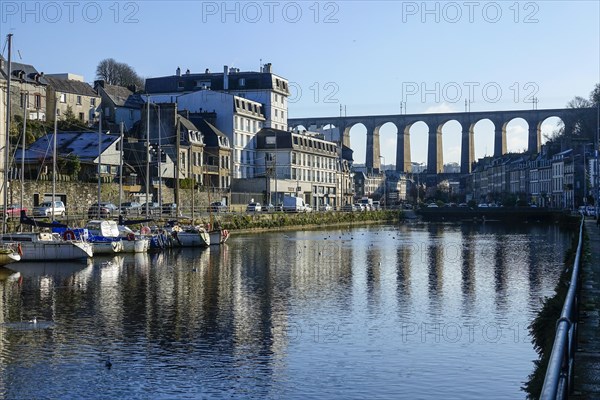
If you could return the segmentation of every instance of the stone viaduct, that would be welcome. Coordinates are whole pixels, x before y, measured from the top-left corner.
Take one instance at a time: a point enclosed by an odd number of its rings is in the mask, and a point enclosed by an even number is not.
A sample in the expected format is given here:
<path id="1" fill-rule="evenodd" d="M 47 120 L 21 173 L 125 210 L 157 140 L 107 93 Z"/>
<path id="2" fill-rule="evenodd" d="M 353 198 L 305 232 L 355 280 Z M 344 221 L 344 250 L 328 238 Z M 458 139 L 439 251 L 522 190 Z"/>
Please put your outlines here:
<path id="1" fill-rule="evenodd" d="M 541 125 L 548 117 L 557 117 L 562 120 L 567 131 L 574 126 L 581 116 L 590 113 L 596 114 L 596 108 L 587 109 L 551 109 L 495 111 L 415 114 L 359 116 L 290 118 L 287 126 L 294 128 L 303 126 L 307 129 L 314 127 L 321 128 L 329 125 L 339 128 L 344 146 L 350 147 L 350 129 L 357 124 L 362 124 L 367 128 L 366 159 L 366 168 L 371 171 L 380 169 L 380 151 L 379 130 L 386 123 L 393 123 L 397 129 L 396 170 L 400 172 L 411 172 L 410 136 L 409 132 L 412 125 L 422 121 L 429 127 L 427 164 L 429 173 L 441 173 L 443 169 L 442 142 L 442 128 L 448 121 L 456 121 L 462 126 L 461 157 L 461 173 L 466 174 L 471 172 L 471 166 L 474 161 L 474 128 L 476 123 L 482 120 L 490 120 L 494 125 L 494 156 L 498 157 L 506 153 L 506 127 L 511 120 L 522 117 L 529 125 L 528 142 L 528 153 L 538 153 L 541 145 Z"/>

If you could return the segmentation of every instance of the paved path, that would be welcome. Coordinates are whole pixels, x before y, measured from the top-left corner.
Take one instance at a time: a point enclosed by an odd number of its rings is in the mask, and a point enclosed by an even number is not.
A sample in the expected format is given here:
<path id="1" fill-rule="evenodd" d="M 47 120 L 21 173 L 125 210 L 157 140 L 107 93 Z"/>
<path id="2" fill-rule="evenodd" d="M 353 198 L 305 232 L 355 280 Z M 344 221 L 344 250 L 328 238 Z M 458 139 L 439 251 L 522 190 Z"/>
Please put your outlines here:
<path id="1" fill-rule="evenodd" d="M 578 350 L 575 357 L 575 372 L 574 381 L 575 391 L 570 399 L 600 399 L 600 229 L 596 224 L 596 220 L 588 219 L 584 226 L 589 238 L 588 257 L 586 257 L 582 272 L 581 300 Z"/>

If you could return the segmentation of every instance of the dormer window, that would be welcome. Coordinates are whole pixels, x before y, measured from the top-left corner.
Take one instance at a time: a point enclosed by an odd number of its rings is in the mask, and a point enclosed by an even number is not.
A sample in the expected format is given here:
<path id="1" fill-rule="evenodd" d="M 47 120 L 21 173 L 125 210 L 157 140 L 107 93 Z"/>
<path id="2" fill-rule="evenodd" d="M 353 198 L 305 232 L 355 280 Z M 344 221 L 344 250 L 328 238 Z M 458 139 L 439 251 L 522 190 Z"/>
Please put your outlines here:
<path id="1" fill-rule="evenodd" d="M 184 81 L 178 81 L 178 89 L 183 89 L 184 87 Z"/>
<path id="2" fill-rule="evenodd" d="M 245 85 L 245 78 L 241 78 L 238 80 L 238 84 L 240 87 L 244 87 Z"/>

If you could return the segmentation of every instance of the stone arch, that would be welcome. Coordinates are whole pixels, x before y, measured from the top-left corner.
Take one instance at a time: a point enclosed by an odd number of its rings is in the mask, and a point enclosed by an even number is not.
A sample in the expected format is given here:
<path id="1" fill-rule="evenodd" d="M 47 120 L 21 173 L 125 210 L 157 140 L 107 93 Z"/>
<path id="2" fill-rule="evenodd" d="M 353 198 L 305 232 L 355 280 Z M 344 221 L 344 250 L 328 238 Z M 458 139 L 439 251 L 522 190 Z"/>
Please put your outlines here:
<path id="1" fill-rule="evenodd" d="M 374 128 L 374 135 L 378 140 L 377 147 L 374 151 L 374 169 L 381 170 L 381 158 L 382 156 L 387 166 L 394 162 L 398 164 L 397 156 L 398 140 L 398 134 L 399 130 L 396 124 L 392 120 L 379 125 Z"/>
<path id="2" fill-rule="evenodd" d="M 414 163 L 423 166 L 427 165 L 427 151 L 428 141 L 427 139 L 428 127 L 425 121 L 421 120 L 414 120 L 407 122 L 403 129 L 405 139 L 408 138 L 408 150 L 411 156 L 411 162 L 410 171 L 413 171 L 412 164 Z"/>
<path id="3" fill-rule="evenodd" d="M 353 157 L 354 163 L 366 163 L 366 159 L 367 155 L 366 145 L 368 132 L 368 127 L 365 123 L 359 122 L 354 122 L 346 126 L 344 130 L 344 144 L 353 150 Z M 365 146 L 356 146 L 352 147 L 351 143 L 356 140 L 364 140 Z M 353 140 L 350 138 L 353 137 Z"/>
<path id="4" fill-rule="evenodd" d="M 561 116 L 557 115 L 549 115 L 542 118 L 538 123 L 538 128 L 540 132 L 541 138 L 541 144 L 545 143 L 549 139 L 550 139 L 560 132 L 564 130 L 566 122 Z"/>
<path id="5" fill-rule="evenodd" d="M 505 139 L 502 139 L 502 125 L 498 121 L 494 122 L 491 118 L 483 117 L 472 121 L 468 131 L 472 134 L 473 140 L 473 161 L 487 156 L 496 155 L 497 140 L 496 136 L 499 130 L 501 138 L 505 144 Z"/>
<path id="6" fill-rule="evenodd" d="M 443 120 L 438 128 L 442 137 L 446 135 L 445 139 L 442 143 L 442 152 L 443 160 L 447 163 L 455 163 L 459 166 L 461 165 L 462 155 L 462 139 L 463 123 L 455 118 Z"/>
<path id="7" fill-rule="evenodd" d="M 514 153 L 518 153 L 530 151 L 529 144 L 530 146 L 529 134 L 531 123 L 523 117 L 514 117 L 502 123 L 502 130 L 506 138 L 506 150 L 503 154 L 507 152 Z"/>

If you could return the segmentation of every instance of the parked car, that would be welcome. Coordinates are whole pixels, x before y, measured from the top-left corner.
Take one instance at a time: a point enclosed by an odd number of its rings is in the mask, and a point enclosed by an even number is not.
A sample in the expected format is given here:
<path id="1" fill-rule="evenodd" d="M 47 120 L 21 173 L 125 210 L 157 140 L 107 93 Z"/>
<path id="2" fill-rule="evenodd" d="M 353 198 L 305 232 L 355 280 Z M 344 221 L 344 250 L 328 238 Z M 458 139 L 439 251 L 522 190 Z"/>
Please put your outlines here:
<path id="1" fill-rule="evenodd" d="M 252 202 L 254 203 L 249 203 L 246 208 L 246 212 L 258 212 L 262 211 L 262 209 L 261 204 L 257 202 Z"/>
<path id="2" fill-rule="evenodd" d="M 97 203 L 93 204 L 88 210 L 88 218 L 108 218 L 119 215 L 119 208 L 112 203 L 108 202 L 100 202 L 99 204 Z"/>
<path id="3" fill-rule="evenodd" d="M 11 218 L 20 218 L 21 211 L 23 211 L 27 212 L 27 208 L 21 207 L 21 205 L 17 204 L 12 204 L 8 206 L 7 207 L 6 215 L 5 217 L 6 219 Z M 4 206 L 0 204 L 0 215 L 4 214 Z"/>
<path id="4" fill-rule="evenodd" d="M 263 205 L 262 207 L 262 211 L 267 212 L 274 212 L 275 210 L 275 206 L 273 204 L 269 203 L 268 205 Z"/>
<path id="5" fill-rule="evenodd" d="M 342 207 L 342 211 L 352 212 L 356 211 L 360 211 L 360 207 L 359 207 L 355 204 L 347 204 Z"/>
<path id="6" fill-rule="evenodd" d="M 304 208 L 304 212 L 312 212 L 313 210 L 312 206 L 308 204 L 306 204 Z"/>
<path id="7" fill-rule="evenodd" d="M 175 203 L 167 203 L 162 205 L 162 214 L 173 216 L 176 216 L 177 214 L 177 204 Z"/>
<path id="8" fill-rule="evenodd" d="M 126 215 L 130 215 L 132 214 L 137 215 L 141 214 L 141 204 L 137 202 L 125 202 L 120 204 L 121 213 L 122 213 Z"/>
<path id="9" fill-rule="evenodd" d="M 53 205 L 52 201 L 48 201 L 42 203 L 38 206 L 34 208 L 33 215 L 38 217 L 59 216 L 64 216 L 66 213 L 66 209 L 64 203 L 61 201 L 54 201 L 54 214 L 52 213 L 53 209 Z"/>
<path id="10" fill-rule="evenodd" d="M 161 214 L 161 210 L 158 202 L 146 202 L 148 203 L 143 203 L 141 206 L 141 214 L 146 214 L 146 207 L 148 207 L 148 215 L 159 215 Z"/>
<path id="11" fill-rule="evenodd" d="M 332 210 L 332 207 L 328 204 L 324 204 L 320 206 L 319 207 L 319 211 L 322 211 L 327 212 Z"/>
<path id="12" fill-rule="evenodd" d="M 380 202 L 378 201 L 373 201 L 372 205 L 372 209 L 376 211 L 380 210 L 381 208 Z"/>
<path id="13" fill-rule="evenodd" d="M 209 207 L 207 207 L 207 212 L 226 212 L 229 210 L 228 209 L 227 205 L 219 201 L 217 202 L 215 202 L 211 203 Z"/>

